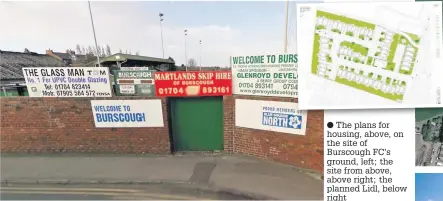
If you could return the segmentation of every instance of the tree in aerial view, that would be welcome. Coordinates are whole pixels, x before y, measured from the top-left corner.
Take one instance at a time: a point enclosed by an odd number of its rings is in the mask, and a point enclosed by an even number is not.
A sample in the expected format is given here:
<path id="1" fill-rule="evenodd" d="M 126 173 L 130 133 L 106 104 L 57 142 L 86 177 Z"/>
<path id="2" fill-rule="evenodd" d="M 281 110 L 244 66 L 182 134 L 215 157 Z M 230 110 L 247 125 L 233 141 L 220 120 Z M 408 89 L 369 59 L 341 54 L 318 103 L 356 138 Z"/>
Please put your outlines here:
<path id="1" fill-rule="evenodd" d="M 420 132 L 423 137 L 426 131 L 426 124 L 422 124 L 421 127 L 421 128 Z"/>
<path id="2" fill-rule="evenodd" d="M 428 120 L 427 123 L 422 125 L 422 131 L 421 133 L 423 137 L 423 140 L 427 140 L 427 135 L 430 125 L 430 120 Z"/>
<path id="3" fill-rule="evenodd" d="M 439 134 L 439 140 L 442 144 L 443 142 L 443 116 L 441 116 L 441 120 L 442 120 L 440 125 Z"/>

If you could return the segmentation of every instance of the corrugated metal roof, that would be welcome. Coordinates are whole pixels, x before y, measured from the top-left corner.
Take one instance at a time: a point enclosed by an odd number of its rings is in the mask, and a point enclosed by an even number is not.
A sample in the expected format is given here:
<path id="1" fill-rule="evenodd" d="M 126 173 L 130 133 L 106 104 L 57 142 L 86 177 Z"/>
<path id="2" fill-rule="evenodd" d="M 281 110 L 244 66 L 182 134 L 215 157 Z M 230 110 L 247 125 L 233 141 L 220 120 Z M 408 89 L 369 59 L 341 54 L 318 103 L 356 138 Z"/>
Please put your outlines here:
<path id="1" fill-rule="evenodd" d="M 107 57 L 101 58 L 100 61 L 101 63 L 106 62 L 111 62 L 122 61 L 131 60 L 146 61 L 164 63 L 175 64 L 175 62 L 171 60 L 167 59 L 158 58 L 152 57 L 142 56 L 136 55 L 132 55 L 126 54 L 118 53 Z M 97 63 L 95 60 L 92 65 L 97 64 Z"/>
<path id="2" fill-rule="evenodd" d="M 63 67 L 65 66 L 64 62 L 57 59 L 51 56 L 43 54 L 14 52 L 6 51 L 0 51 L 0 80 L 6 80 L 23 79 L 22 68 L 25 67 Z"/>

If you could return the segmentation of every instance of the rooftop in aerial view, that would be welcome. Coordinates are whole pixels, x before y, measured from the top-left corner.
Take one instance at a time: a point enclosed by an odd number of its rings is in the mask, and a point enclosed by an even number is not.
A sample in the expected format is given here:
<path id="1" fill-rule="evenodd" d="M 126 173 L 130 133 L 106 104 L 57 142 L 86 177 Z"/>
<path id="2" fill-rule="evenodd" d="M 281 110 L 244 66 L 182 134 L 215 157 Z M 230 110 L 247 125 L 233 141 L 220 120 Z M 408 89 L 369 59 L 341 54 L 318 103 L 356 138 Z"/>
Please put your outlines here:
<path id="1" fill-rule="evenodd" d="M 416 166 L 443 166 L 443 108 L 421 108 L 416 110 Z"/>

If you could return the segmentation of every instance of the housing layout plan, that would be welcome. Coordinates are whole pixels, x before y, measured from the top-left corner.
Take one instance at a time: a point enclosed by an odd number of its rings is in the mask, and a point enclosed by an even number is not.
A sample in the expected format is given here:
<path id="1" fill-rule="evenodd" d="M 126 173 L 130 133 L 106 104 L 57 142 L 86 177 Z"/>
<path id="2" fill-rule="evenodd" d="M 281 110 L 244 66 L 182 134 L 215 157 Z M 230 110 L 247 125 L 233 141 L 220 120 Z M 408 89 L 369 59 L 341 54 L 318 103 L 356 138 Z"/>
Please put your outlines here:
<path id="1" fill-rule="evenodd" d="M 309 69 L 305 68 L 301 73 L 305 72 L 316 77 L 314 81 L 318 78 L 326 79 L 332 82 L 317 82 L 333 89 L 336 94 L 355 96 L 362 92 L 366 93 L 364 99 L 352 99 L 364 104 L 361 107 L 371 107 L 365 100 L 371 101 L 371 96 L 375 96 L 385 102 L 398 103 L 403 103 L 411 89 L 418 88 L 413 86 L 416 77 L 433 76 L 427 80 L 421 79 L 425 82 L 431 82 L 439 77 L 441 82 L 443 76 L 433 75 L 433 73 L 442 72 L 437 69 L 441 48 L 441 2 L 434 2 L 434 4 L 424 3 L 359 3 L 347 4 L 351 5 L 311 4 L 299 5 L 299 29 L 304 29 L 305 33 L 299 33 L 304 30 L 298 30 L 298 50 L 311 50 L 300 52 L 300 62 L 305 61 Z M 436 97 L 435 90 L 423 89 L 435 94 L 430 95 L 438 99 L 422 101 L 422 106 L 438 104 L 442 97 Z M 333 108 L 327 107 L 327 101 L 324 106 L 312 107 L 308 105 L 305 109 L 348 109 L 343 107 Z M 319 90 L 311 86 L 303 88 L 304 84 L 315 84 L 306 78 L 304 83 L 299 83 L 301 90 L 308 89 Z M 409 16 L 400 9 L 402 4 L 415 11 Z M 429 18 L 439 15 L 440 25 L 433 24 Z M 359 92 L 350 94 L 351 90 L 339 90 L 343 85 Z M 439 42 L 440 45 L 433 47 L 434 51 L 428 51 L 432 47 L 431 42 Z M 440 13 L 433 8 L 437 5 L 440 9 Z M 434 84 L 430 84 L 431 88 L 439 88 Z M 302 92 L 299 99 L 305 99 Z M 318 94 L 318 91 L 309 94 Z M 436 36 L 440 35 L 440 41 Z M 347 104 L 345 100 L 342 104 Z M 427 56 L 423 54 L 432 54 Z"/>
<path id="2" fill-rule="evenodd" d="M 418 45 L 420 41 L 420 37 L 415 34 L 404 32 L 396 32 L 375 24 L 319 10 L 317 10 L 317 19 L 314 43 L 312 73 L 361 90 L 386 98 L 396 101 L 402 101 L 409 76 L 412 74 L 418 50 Z"/>

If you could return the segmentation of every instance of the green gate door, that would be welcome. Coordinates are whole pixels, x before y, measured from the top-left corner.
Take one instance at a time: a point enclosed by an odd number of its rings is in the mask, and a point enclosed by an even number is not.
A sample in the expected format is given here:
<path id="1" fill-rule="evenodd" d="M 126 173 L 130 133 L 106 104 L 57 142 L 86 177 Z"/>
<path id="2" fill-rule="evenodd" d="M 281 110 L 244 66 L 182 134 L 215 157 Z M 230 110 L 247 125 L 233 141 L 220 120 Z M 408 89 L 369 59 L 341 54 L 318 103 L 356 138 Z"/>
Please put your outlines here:
<path id="1" fill-rule="evenodd" d="M 223 150 L 223 97 L 199 97 L 195 98 L 171 98 L 172 128 L 172 132 L 174 151 L 206 151 Z"/>

